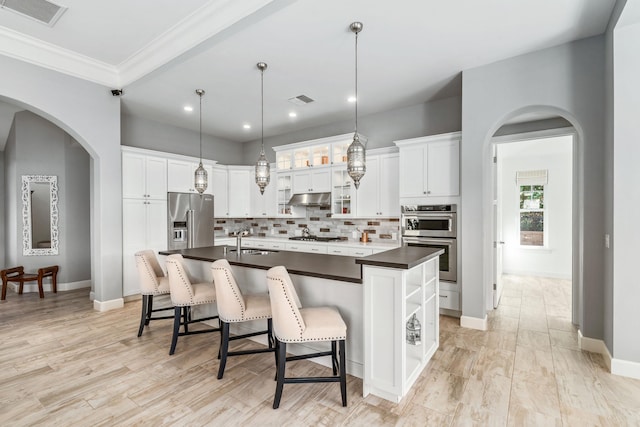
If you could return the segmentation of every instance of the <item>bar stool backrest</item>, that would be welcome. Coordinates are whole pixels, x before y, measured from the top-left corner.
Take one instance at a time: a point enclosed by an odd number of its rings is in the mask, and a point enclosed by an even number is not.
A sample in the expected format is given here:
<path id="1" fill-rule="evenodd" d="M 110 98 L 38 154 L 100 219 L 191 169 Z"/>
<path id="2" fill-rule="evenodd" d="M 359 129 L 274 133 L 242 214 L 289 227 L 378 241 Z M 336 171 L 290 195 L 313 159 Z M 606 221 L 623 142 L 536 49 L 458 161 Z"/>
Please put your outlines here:
<path id="1" fill-rule="evenodd" d="M 211 267 L 213 276 L 214 284 L 216 291 L 216 300 L 218 308 L 218 312 L 222 320 L 227 322 L 234 321 L 238 321 L 244 319 L 245 305 L 245 300 L 235 279 L 230 265 L 226 259 L 221 259 L 214 261 Z"/>
<path id="2" fill-rule="evenodd" d="M 171 300 L 174 306 L 189 306 L 194 305 L 194 291 L 190 277 L 183 264 L 183 257 L 179 254 L 174 254 L 167 257 L 166 263 L 169 280 Z"/>
<path id="3" fill-rule="evenodd" d="M 274 331 L 279 340 L 284 341 L 295 341 L 301 339 L 306 326 L 300 313 L 301 304 L 290 277 L 284 266 L 276 266 L 267 271 L 267 279 L 271 304 Z"/>
<path id="4" fill-rule="evenodd" d="M 165 275 L 161 267 L 153 250 L 144 250 L 135 253 L 135 258 L 137 270 L 138 271 L 141 294 L 152 295 L 162 293 L 166 293 L 167 290 L 161 289 L 161 283 L 162 279 L 165 279 Z"/>

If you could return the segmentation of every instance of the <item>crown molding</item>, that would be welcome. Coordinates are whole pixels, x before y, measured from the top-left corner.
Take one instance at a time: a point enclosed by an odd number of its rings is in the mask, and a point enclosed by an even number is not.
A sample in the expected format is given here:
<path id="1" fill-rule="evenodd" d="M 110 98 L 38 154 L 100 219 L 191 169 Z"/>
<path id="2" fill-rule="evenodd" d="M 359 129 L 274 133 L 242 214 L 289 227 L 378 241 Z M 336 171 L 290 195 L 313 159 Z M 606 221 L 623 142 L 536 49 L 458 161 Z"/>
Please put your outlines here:
<path id="1" fill-rule="evenodd" d="M 206 4 L 181 21 L 124 61 L 118 67 L 121 85 L 125 86 L 149 73 L 196 46 L 274 1 L 275 0 L 245 0 L 241 1 L 225 0 L 219 0 Z"/>
<path id="2" fill-rule="evenodd" d="M 0 46 L 0 54 L 86 80 L 113 88 L 121 88 L 148 74 L 182 54 L 274 1 L 274 0 L 217 0 L 205 4 L 118 65 L 112 65 L 9 29 L 0 27 L 0 39 L 6 39 Z"/>
<path id="3" fill-rule="evenodd" d="M 0 26 L 0 37 L 9 42 L 0 43 L 0 54 L 42 67 L 110 87 L 117 87 L 119 79 L 116 67 L 32 37 Z"/>

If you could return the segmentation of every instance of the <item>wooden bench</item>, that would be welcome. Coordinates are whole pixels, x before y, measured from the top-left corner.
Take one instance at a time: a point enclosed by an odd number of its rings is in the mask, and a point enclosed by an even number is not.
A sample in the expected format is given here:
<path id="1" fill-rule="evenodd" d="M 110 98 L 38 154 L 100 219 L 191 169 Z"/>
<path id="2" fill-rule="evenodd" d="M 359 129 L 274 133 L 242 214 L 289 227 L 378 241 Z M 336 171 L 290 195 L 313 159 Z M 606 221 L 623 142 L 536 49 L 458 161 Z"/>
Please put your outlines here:
<path id="1" fill-rule="evenodd" d="M 54 293 L 57 293 L 57 274 L 59 267 L 56 265 L 38 269 L 38 273 L 25 273 L 23 266 L 7 269 L 0 271 L 0 276 L 2 280 L 2 289 L 1 300 L 5 300 L 8 284 L 10 282 L 19 283 L 19 294 L 23 293 L 24 282 L 37 281 L 38 285 L 39 293 L 40 298 L 44 298 L 43 283 L 43 279 L 46 277 L 52 277 L 52 289 Z"/>

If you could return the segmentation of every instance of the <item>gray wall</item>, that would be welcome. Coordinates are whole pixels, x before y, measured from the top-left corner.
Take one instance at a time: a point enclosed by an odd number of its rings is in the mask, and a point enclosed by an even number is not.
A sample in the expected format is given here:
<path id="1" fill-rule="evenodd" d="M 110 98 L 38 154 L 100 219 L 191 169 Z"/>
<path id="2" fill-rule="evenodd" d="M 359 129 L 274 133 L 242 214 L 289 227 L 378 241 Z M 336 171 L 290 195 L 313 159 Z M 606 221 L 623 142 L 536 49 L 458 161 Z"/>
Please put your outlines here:
<path id="1" fill-rule="evenodd" d="M 91 252 L 92 276 L 95 292 L 94 306 L 101 311 L 116 307 L 122 302 L 122 216 L 113 214 L 122 210 L 120 127 L 120 99 L 111 95 L 109 88 L 11 58 L 0 55 L 0 67 L 3 77 L 0 81 L 0 100 L 34 112 L 58 126 L 70 135 L 86 149 L 92 158 L 91 202 Z"/>
<path id="2" fill-rule="evenodd" d="M 4 164 L 5 160 L 5 155 L 4 151 L 0 151 L 0 200 L 5 201 L 5 168 Z M 5 235 L 5 210 L 7 207 L 7 203 L 3 202 L 2 206 L 0 208 L 0 242 L 6 242 Z M 0 244 L 0 269 L 6 269 L 5 252 L 5 244 Z"/>
<path id="3" fill-rule="evenodd" d="M 7 197 L 5 201 L 12 211 L 6 224 L 8 234 L 16 237 L 6 241 L 6 252 L 9 266 L 23 265 L 27 270 L 34 271 L 40 267 L 51 265 L 60 265 L 58 280 L 63 283 L 91 280 L 90 232 L 89 225 L 90 214 L 89 197 L 89 157 L 87 152 L 65 132 L 50 122 L 28 111 L 15 114 L 13 129 L 13 137 L 10 142 L 13 155 L 7 161 L 12 176 L 8 176 Z M 24 256 L 22 244 L 22 221 L 21 180 L 23 175 L 54 175 L 58 177 L 59 239 L 59 255 L 45 256 Z"/>
<path id="4" fill-rule="evenodd" d="M 463 72 L 461 167 L 461 219 L 462 260 L 463 316 L 484 319 L 486 315 L 486 303 L 490 288 L 492 257 L 491 218 L 491 138 L 498 128 L 512 117 L 528 112 L 541 111 L 564 117 L 576 127 L 580 139 L 576 153 L 578 182 L 574 189 L 580 197 L 576 199 L 574 222 L 574 240 L 580 245 L 573 250 L 578 258 L 572 277 L 582 284 L 583 313 L 578 320 L 584 336 L 601 339 L 603 335 L 603 304 L 602 300 L 604 209 L 603 161 L 604 113 L 604 37 L 598 36 L 512 58 Z"/>
<path id="5" fill-rule="evenodd" d="M 381 147 L 392 146 L 394 140 L 458 131 L 461 129 L 461 97 L 452 97 L 445 99 L 359 117 L 358 121 L 359 133 L 368 137 L 367 148 L 372 149 Z M 313 127 L 272 137 L 265 138 L 265 152 L 270 161 L 275 162 L 275 152 L 270 148 L 278 146 L 308 140 L 326 137 L 353 132 L 354 128 L 354 120 L 352 116 L 345 120 L 321 126 Z M 260 151 L 260 140 L 244 143 L 244 164 L 252 164 L 256 161 Z"/>
<path id="6" fill-rule="evenodd" d="M 640 234 L 640 223 L 638 219 L 640 208 L 640 199 L 638 162 L 640 158 L 640 128 L 638 124 L 638 114 L 640 110 L 640 57 L 637 52 L 640 45 L 640 2 L 636 0 L 628 0 L 614 31 L 613 88 L 613 172 L 613 235 L 612 239 L 614 255 L 613 262 L 613 317 L 612 321 L 613 348 L 611 352 L 615 359 L 640 363 L 640 342 L 636 325 L 638 317 L 637 310 L 640 300 L 640 286 L 638 286 L 637 247 Z M 616 374 L 618 369 L 629 372 L 626 367 L 614 363 L 611 370 Z M 640 379 L 640 370 L 635 366 L 635 377 Z"/>
<path id="7" fill-rule="evenodd" d="M 3 247 L 5 257 L 4 261 L 7 268 L 15 267 L 17 260 L 14 256 L 16 250 L 9 250 L 10 245 L 14 245 L 20 235 L 16 228 L 9 225 L 16 223 L 18 219 L 13 200 L 19 200 L 18 195 L 18 189 L 20 185 L 17 180 L 16 167 L 15 161 L 16 155 L 16 138 L 15 121 L 13 121 L 11 127 L 5 146 L 4 159 L 4 199 L 4 220 L 3 227 L 5 235 L 5 239 Z"/>
<path id="8" fill-rule="evenodd" d="M 123 115 L 121 123 L 121 141 L 122 145 L 197 157 L 200 156 L 199 133 L 190 130 L 129 115 Z M 231 164 L 235 165 L 242 164 L 242 143 L 232 142 L 209 135 L 203 134 L 202 154 L 204 159 L 216 160 L 223 165 Z"/>

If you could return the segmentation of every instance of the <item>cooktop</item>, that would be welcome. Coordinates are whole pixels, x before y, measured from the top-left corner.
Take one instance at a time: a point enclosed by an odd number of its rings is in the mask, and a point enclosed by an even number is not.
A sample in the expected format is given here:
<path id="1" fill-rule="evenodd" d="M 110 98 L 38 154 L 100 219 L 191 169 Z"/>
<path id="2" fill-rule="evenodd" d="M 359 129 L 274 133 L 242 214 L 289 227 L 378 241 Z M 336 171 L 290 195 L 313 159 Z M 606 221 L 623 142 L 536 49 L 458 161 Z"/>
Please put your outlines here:
<path id="1" fill-rule="evenodd" d="M 318 236 L 311 235 L 307 236 L 301 236 L 289 237 L 290 240 L 305 241 L 311 241 L 326 242 L 340 240 L 340 238 L 338 237 L 324 237 Z"/>

